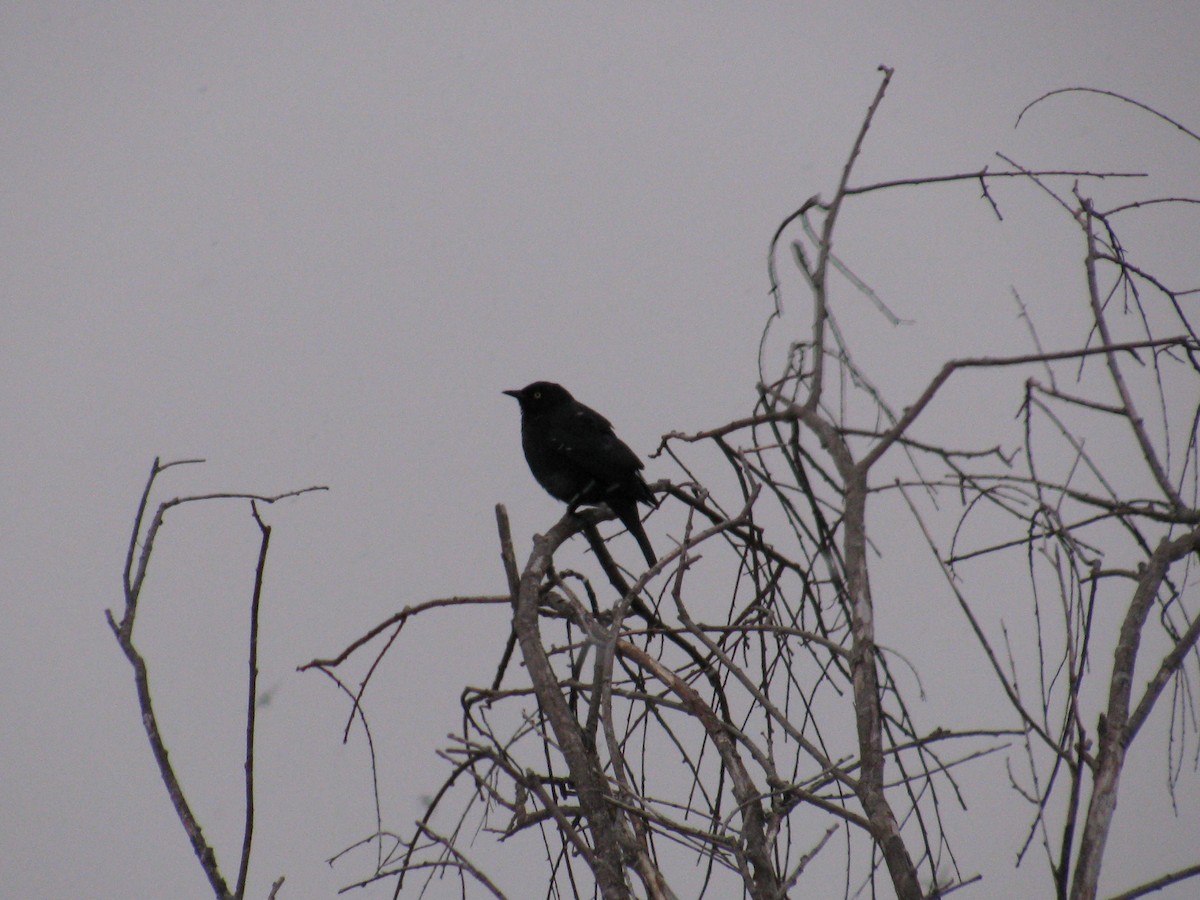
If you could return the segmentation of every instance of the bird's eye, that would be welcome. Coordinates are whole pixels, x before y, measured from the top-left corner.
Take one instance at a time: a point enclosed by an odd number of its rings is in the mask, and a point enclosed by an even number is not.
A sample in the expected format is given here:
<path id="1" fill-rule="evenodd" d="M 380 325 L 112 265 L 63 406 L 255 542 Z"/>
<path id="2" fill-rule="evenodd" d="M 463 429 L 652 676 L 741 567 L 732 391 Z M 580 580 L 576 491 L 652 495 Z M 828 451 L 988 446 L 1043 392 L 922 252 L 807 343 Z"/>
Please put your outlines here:
<path id="1" fill-rule="evenodd" d="M 536 399 L 540 399 L 541 397 L 541 391 L 535 391 L 533 394 L 533 398 Z"/>

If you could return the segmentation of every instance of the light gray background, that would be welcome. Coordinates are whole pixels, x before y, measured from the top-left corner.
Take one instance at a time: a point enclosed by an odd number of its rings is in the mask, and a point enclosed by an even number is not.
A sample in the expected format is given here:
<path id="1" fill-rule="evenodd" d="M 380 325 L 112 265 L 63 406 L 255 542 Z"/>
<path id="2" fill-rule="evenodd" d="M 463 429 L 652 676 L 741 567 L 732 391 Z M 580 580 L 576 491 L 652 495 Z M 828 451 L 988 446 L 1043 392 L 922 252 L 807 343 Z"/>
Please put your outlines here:
<path id="1" fill-rule="evenodd" d="M 516 406 L 498 391 L 551 377 L 608 415 L 643 456 L 663 431 L 712 426 L 749 410 L 757 338 L 768 308 L 764 249 L 778 221 L 813 193 L 829 194 L 885 62 L 897 72 L 861 160 L 857 181 L 979 169 L 1000 149 L 1030 165 L 1152 169 L 1158 193 L 1200 193 L 1197 148 L 1128 108 L 1092 97 L 1051 100 L 1014 132 L 1016 112 L 1045 90 L 1078 84 L 1119 90 L 1200 126 L 1199 6 L 1189 3 L 338 4 L 5 4 L 0 13 L 0 385 L 0 605 L 0 896 L 196 898 L 210 896 L 160 784 L 136 712 L 129 669 L 102 620 L 122 603 L 119 577 L 136 502 L 153 458 L 207 457 L 208 464 L 164 475 L 161 497 L 203 490 L 277 491 L 321 483 L 333 490 L 268 510 L 275 529 L 264 615 L 258 840 L 251 894 L 286 873 L 285 898 L 326 897 L 365 872 L 363 857 L 331 869 L 323 860 L 373 827 L 362 741 L 339 744 L 345 706 L 320 676 L 295 674 L 295 665 L 332 652 L 402 605 L 431 597 L 502 590 L 491 506 L 506 501 L 519 537 L 551 524 L 560 509 L 532 483 L 518 449 Z M 1008 286 L 1035 296 L 1048 344 L 1077 309 L 1079 241 L 1034 190 L 997 191 L 1006 225 L 966 186 L 893 196 L 847 216 L 844 253 L 914 328 L 905 343 L 863 302 L 865 352 L 877 353 L 892 401 L 902 407 L 947 354 L 1026 346 Z M 174 759 L 222 860 L 232 866 L 240 836 L 240 670 L 256 532 L 243 506 L 218 504 L 171 515 L 150 578 L 139 630 Z M 431 750 L 454 725 L 459 686 L 489 680 L 508 625 L 495 614 L 447 613 L 414 626 L 383 673 L 373 700 L 390 766 L 384 797 L 395 826 L 417 815 L 440 770 Z M 1105 883 L 1113 890 L 1194 858 L 1159 853 L 1128 787 Z M 1045 886 L 1039 858 L 1010 872 L 1022 826 L 972 839 L 965 868 L 993 879 L 970 896 L 1003 897 L 1004 878 Z M 1177 232 L 1149 236 L 1137 249 L 1168 274 L 1183 274 L 1195 255 L 1194 219 Z M 899 621 L 927 634 L 951 606 L 914 605 Z M 995 813 L 984 795 L 974 806 L 975 829 L 990 830 Z M 805 306 L 794 289 L 787 335 L 802 333 Z M 1146 779 L 1161 804 L 1161 754 Z M 1195 812 L 1160 827 L 1196 830 Z"/>

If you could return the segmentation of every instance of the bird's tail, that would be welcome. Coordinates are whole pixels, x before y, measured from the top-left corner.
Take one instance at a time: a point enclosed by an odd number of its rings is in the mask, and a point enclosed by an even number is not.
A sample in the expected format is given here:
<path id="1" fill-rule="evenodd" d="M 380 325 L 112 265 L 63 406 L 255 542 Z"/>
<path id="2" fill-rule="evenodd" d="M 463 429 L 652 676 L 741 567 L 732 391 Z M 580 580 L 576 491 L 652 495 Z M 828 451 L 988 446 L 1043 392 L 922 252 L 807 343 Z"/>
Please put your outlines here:
<path id="1" fill-rule="evenodd" d="M 610 504 L 620 520 L 637 542 L 644 556 L 648 566 L 654 566 L 658 561 L 641 522 L 636 502 L 626 504 L 622 503 L 617 505 Z"/>

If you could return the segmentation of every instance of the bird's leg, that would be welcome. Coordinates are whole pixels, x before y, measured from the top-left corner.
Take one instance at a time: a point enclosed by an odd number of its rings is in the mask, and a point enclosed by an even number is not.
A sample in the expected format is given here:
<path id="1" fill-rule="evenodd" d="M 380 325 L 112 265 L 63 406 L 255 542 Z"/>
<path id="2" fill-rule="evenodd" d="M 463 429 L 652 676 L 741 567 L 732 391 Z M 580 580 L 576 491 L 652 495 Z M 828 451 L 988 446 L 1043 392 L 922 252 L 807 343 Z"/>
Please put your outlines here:
<path id="1" fill-rule="evenodd" d="M 597 487 L 597 481 L 591 480 L 582 488 L 568 501 L 567 510 L 568 514 L 574 516 L 582 502 L 582 498 Z"/>

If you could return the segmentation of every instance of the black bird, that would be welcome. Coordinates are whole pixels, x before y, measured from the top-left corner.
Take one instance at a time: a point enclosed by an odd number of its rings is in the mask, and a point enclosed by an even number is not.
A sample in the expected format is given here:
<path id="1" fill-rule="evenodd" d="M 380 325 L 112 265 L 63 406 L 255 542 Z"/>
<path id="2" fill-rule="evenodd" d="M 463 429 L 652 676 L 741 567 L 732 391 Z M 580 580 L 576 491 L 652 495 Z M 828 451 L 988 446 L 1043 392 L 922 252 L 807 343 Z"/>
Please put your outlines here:
<path id="1" fill-rule="evenodd" d="M 535 479 L 553 497 L 568 504 L 568 511 L 574 513 L 578 505 L 606 503 L 637 541 L 649 566 L 656 564 L 656 558 L 638 515 L 637 502 L 657 507 L 657 501 L 640 473 L 643 463 L 630 448 L 615 435 L 611 423 L 603 416 L 576 400 L 566 389 L 553 382 L 534 382 L 520 390 L 503 391 L 520 403 L 522 442 L 525 456 Z"/>

